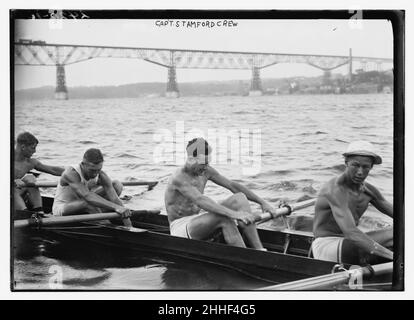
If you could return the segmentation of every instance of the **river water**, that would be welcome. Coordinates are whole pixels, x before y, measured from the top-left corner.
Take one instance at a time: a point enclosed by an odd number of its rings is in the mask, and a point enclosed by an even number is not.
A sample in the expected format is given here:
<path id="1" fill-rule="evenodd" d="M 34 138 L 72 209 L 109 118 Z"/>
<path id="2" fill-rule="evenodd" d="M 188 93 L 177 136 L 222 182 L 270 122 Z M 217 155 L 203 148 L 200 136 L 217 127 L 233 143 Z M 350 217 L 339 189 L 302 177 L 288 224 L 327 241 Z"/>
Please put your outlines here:
<path id="1" fill-rule="evenodd" d="M 248 97 L 185 97 L 177 99 L 155 98 L 80 100 L 57 101 L 53 100 L 19 101 L 15 103 L 15 134 L 25 130 L 32 132 L 40 140 L 35 157 L 46 164 L 66 166 L 79 163 L 85 150 L 92 147 L 100 148 L 105 156 L 104 169 L 112 179 L 126 180 L 160 180 L 155 190 L 146 192 L 144 187 L 127 187 L 123 193 L 125 204 L 134 209 L 159 209 L 165 214 L 163 197 L 168 177 L 183 161 L 182 154 L 187 140 L 200 135 L 206 137 L 214 150 L 212 165 L 225 176 L 243 183 L 272 204 L 282 197 L 293 201 L 305 195 L 314 197 L 324 182 L 341 173 L 344 168 L 342 154 L 351 140 L 370 140 L 383 158 L 383 164 L 373 168 L 367 181 L 377 186 L 388 201 L 393 202 L 393 95 L 382 94 L 364 95 L 299 95 Z M 137 252 L 125 254 L 94 246 L 89 248 L 78 244 L 35 240 L 22 256 L 16 257 L 14 265 L 15 289 L 49 289 L 50 267 L 57 265 L 63 269 L 63 289 L 204 290 L 236 290 L 251 289 L 265 284 L 232 271 L 191 261 L 162 257 L 146 252 Z M 361 221 L 361 229 L 370 230 L 393 224 L 391 220 L 370 208 Z M 209 182 L 205 193 L 218 201 L 228 196 L 230 192 Z M 267 222 L 263 227 L 280 227 L 280 221 Z M 311 217 L 313 209 L 306 209 L 297 215 Z M 41 174 L 39 180 L 57 180 L 52 176 Z M 236 136 L 246 137 L 240 145 L 234 143 Z M 54 189 L 44 189 L 44 194 L 53 195 Z M 260 210 L 256 204 L 252 204 L 253 210 Z"/>

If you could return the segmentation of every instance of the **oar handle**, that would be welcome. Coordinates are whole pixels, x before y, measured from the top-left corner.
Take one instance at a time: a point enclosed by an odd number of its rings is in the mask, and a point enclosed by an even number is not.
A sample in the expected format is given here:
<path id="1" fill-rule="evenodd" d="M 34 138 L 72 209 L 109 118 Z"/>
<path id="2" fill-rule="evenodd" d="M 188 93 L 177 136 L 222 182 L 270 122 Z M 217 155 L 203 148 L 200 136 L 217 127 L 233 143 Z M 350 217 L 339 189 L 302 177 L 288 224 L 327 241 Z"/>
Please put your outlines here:
<path id="1" fill-rule="evenodd" d="M 85 222 L 101 220 L 113 219 L 120 218 L 120 215 L 116 212 L 105 212 L 107 213 L 86 214 L 80 215 L 58 216 L 53 216 L 45 218 L 37 217 L 33 217 L 28 219 L 16 220 L 14 222 L 14 227 L 19 228 L 31 226 L 34 226 L 39 228 L 43 226 L 54 226 L 69 223 Z M 161 212 L 158 210 L 131 210 L 131 215 L 134 216 L 144 214 L 158 214 Z"/>
<path id="2" fill-rule="evenodd" d="M 288 206 L 284 206 L 284 207 L 276 209 L 276 213 L 273 214 L 269 212 L 265 212 L 260 214 L 255 220 L 255 222 L 263 222 L 267 220 L 273 219 L 282 216 L 286 216 L 290 214 L 292 212 L 290 207 Z"/>
<path id="3" fill-rule="evenodd" d="M 296 203 L 289 204 L 275 210 L 276 212 L 272 214 L 272 213 L 268 212 L 262 213 L 256 220 L 255 218 L 255 222 L 263 221 L 289 215 L 293 212 L 310 206 L 314 205 L 316 201 L 316 199 L 310 199 L 308 200 Z"/>

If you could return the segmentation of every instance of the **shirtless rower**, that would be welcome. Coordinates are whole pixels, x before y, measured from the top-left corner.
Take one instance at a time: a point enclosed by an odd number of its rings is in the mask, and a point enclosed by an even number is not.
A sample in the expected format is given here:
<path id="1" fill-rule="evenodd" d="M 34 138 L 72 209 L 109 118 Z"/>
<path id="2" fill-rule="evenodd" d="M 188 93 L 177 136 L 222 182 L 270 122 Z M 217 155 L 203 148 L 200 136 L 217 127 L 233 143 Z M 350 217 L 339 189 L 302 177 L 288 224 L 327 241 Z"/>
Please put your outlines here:
<path id="1" fill-rule="evenodd" d="M 100 149 L 91 148 L 86 151 L 80 164 L 66 168 L 61 177 L 58 184 L 52 210 L 54 215 L 59 216 L 87 213 L 97 213 L 111 211 L 115 211 L 122 217 L 124 225 L 130 227 L 131 223 L 129 217 L 131 214 L 130 210 L 124 206 L 118 196 L 121 194 L 123 187 L 122 183 L 116 180 L 112 181 L 109 177 L 102 169 L 104 160 Z"/>
<path id="2" fill-rule="evenodd" d="M 28 132 L 24 132 L 17 135 L 14 157 L 14 191 L 13 195 L 14 201 L 14 206 L 15 210 L 27 210 L 28 206 L 32 211 L 42 212 L 42 200 L 38 187 L 29 187 L 28 185 L 36 183 L 36 179 L 34 175 L 29 172 L 33 169 L 57 176 L 60 176 L 64 170 L 64 167 L 52 166 L 43 164 L 38 160 L 31 157 L 36 152 L 36 148 L 39 142 L 37 138 L 32 134 Z"/>
<path id="3" fill-rule="evenodd" d="M 274 210 L 268 203 L 244 186 L 234 181 L 229 180 L 209 165 L 211 148 L 203 138 L 196 138 L 188 142 L 187 150 L 188 157 L 184 166 L 176 171 L 170 179 L 165 194 L 165 203 L 169 221 L 171 235 L 202 240 L 210 239 L 216 232 L 221 230 L 226 243 L 234 246 L 243 247 L 247 246 L 261 250 L 265 250 L 259 238 L 254 220 L 258 214 L 252 213 L 248 199 L 261 205 L 263 211 L 274 212 Z M 233 195 L 219 203 L 204 195 L 204 191 L 206 184 L 209 180 L 231 191 Z M 242 234 L 238 230 L 237 223 L 241 230 Z"/>
<path id="4" fill-rule="evenodd" d="M 365 181 L 374 164 L 381 164 L 383 159 L 375 153 L 372 143 L 364 141 L 351 142 L 344 154 L 346 168 L 343 174 L 330 180 L 322 187 L 315 206 L 315 215 L 313 229 L 315 237 L 312 247 L 314 257 L 318 259 L 354 264 L 377 263 L 380 257 L 390 260 L 393 260 L 393 252 L 389 249 L 393 244 L 393 227 L 364 233 L 357 227 L 360 219 L 370 204 L 387 216 L 393 217 L 393 207 L 374 186 Z"/>

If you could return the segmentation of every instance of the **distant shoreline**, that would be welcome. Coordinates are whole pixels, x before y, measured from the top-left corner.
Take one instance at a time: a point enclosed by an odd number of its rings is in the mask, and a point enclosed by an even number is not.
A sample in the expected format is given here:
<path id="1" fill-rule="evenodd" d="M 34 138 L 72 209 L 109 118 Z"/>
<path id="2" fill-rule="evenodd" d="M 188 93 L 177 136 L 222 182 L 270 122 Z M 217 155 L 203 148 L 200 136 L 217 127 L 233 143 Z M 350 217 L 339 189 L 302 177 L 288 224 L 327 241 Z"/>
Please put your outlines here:
<path id="1" fill-rule="evenodd" d="M 391 70 L 382 72 L 375 71 L 365 72 L 359 72 L 353 76 L 352 82 L 343 74 L 334 74 L 328 79 L 322 76 L 316 77 L 302 77 L 280 78 L 275 79 L 269 78 L 265 78 L 261 80 L 262 83 L 263 95 L 268 96 L 278 95 L 337 94 L 360 94 L 393 93 L 393 74 Z M 144 83 L 124 84 L 126 85 L 68 87 L 68 91 L 69 99 L 142 98 L 146 98 L 165 97 L 166 83 L 158 82 L 154 83 Z M 248 96 L 250 87 L 250 80 L 229 80 L 225 81 L 216 81 L 188 82 L 178 83 L 178 88 L 181 97 L 189 97 Z M 16 90 L 15 95 L 15 100 L 36 100 L 53 99 L 55 90 L 54 86 L 44 86 L 44 87 Z"/>

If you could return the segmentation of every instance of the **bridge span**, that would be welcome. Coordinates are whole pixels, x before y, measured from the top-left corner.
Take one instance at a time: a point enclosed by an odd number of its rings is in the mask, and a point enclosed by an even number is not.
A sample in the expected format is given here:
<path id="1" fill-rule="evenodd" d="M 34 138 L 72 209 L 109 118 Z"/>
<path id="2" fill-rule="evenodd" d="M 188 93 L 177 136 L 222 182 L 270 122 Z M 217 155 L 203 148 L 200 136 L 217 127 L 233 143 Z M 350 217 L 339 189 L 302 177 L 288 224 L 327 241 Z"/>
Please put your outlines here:
<path id="1" fill-rule="evenodd" d="M 301 54 L 221 51 L 154 48 L 101 46 L 85 45 L 61 44 L 53 44 L 42 41 L 36 41 L 21 39 L 14 43 L 14 64 L 26 66 L 56 66 L 56 79 L 55 99 L 68 99 L 68 93 L 65 74 L 65 66 L 96 58 L 120 58 L 139 59 L 167 68 L 168 72 L 166 91 L 166 97 L 179 97 L 179 92 L 176 75 L 176 69 L 240 69 L 251 70 L 252 74 L 250 89 L 250 95 L 261 95 L 263 90 L 261 85 L 260 70 L 267 67 L 281 63 L 303 63 L 319 69 L 324 72 L 325 77 L 329 77 L 332 70 L 345 65 L 349 65 L 348 77 L 352 78 L 352 63 L 356 61 L 364 68 L 369 64 L 374 64 L 379 71 L 383 63 L 392 63 L 394 59 L 352 56 L 352 49 L 349 50 L 349 54 L 345 56 Z"/>

